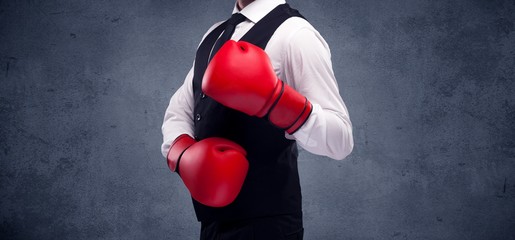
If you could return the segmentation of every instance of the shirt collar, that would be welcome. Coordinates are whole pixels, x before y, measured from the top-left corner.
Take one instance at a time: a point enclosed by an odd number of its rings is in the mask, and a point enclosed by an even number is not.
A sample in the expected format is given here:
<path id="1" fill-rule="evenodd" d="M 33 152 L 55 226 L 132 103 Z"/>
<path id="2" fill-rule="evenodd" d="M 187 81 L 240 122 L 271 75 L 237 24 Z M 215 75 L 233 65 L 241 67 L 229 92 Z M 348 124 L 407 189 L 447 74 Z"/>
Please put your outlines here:
<path id="1" fill-rule="evenodd" d="M 245 17 L 254 23 L 256 23 L 260 20 L 276 7 L 279 5 L 284 4 L 286 0 L 255 0 L 255 1 L 246 6 L 245 8 L 240 11 L 239 11 L 237 6 L 237 2 L 236 2 L 232 13 L 238 13 L 238 12 L 245 16 Z"/>

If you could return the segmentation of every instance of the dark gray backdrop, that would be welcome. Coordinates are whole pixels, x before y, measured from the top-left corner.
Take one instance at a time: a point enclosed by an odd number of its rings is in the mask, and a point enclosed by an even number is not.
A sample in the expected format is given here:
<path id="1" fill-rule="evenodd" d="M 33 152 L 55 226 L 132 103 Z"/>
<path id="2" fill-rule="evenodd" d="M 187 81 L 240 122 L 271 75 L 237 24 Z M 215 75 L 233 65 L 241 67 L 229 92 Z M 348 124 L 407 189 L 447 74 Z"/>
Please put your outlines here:
<path id="1" fill-rule="evenodd" d="M 515 100 L 514 96 L 515 36 L 515 1 L 460 0 L 456 1 L 412 0 L 387 1 L 335 0 L 293 1 L 289 4 L 301 11 L 320 32 L 331 46 L 333 65 L 340 89 L 354 125 L 355 149 L 345 161 L 335 161 L 302 151 L 299 161 L 305 219 L 305 239 L 515 239 Z M 234 1 L 200 1 L 136 0 L 115 1 L 1 0 L 0 5 L 0 239 L 197 239 L 199 230 L 188 193 L 178 177 L 169 171 L 160 153 L 162 117 L 169 99 L 182 82 L 193 61 L 195 49 L 201 37 L 211 24 L 230 16 Z"/>

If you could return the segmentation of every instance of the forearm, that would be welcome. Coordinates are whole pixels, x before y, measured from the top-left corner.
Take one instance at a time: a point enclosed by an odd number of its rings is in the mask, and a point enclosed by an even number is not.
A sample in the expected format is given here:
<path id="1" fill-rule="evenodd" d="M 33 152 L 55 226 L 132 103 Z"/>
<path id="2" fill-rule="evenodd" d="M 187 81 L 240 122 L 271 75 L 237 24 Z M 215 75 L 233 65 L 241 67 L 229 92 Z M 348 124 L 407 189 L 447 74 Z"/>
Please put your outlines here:
<path id="1" fill-rule="evenodd" d="M 295 133 L 293 135 L 299 145 L 306 150 L 312 153 L 329 157 L 336 160 L 342 160 L 351 153 L 354 146 L 351 122 L 347 114 L 341 112 L 328 109 L 323 109 L 319 104 L 313 104 L 313 110 L 310 116 L 303 126 Z"/>

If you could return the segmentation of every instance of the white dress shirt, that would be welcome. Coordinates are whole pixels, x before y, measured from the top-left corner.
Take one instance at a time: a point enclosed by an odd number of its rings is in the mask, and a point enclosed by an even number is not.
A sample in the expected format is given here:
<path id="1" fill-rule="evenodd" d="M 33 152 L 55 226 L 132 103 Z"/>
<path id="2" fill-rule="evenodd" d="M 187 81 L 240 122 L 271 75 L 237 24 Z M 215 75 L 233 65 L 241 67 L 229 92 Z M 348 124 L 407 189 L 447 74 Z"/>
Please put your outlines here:
<path id="1" fill-rule="evenodd" d="M 286 138 L 295 139 L 298 145 L 312 153 L 326 156 L 338 160 L 344 159 L 353 150 L 352 126 L 347 109 L 340 95 L 332 67 L 330 50 L 326 42 L 316 29 L 304 19 L 297 17 L 290 17 L 275 32 L 269 41 L 265 49 L 271 61 L 277 76 L 307 98 L 313 105 L 312 113 L 302 127 L 292 135 L 285 133 Z M 162 153 L 165 157 L 174 139 L 182 134 L 194 135 L 193 118 L 193 110 L 194 100 L 192 82 L 193 66 L 187 75 L 183 84 L 172 97 L 165 114 L 162 129 L 163 136 Z M 237 41 L 247 33 L 256 23 L 277 6 L 286 2 L 283 0 L 256 0 L 240 11 L 235 4 L 233 13 L 239 12 L 248 19 L 237 25 L 231 39 Z M 210 28 L 204 37 L 221 23 L 220 21 Z"/>

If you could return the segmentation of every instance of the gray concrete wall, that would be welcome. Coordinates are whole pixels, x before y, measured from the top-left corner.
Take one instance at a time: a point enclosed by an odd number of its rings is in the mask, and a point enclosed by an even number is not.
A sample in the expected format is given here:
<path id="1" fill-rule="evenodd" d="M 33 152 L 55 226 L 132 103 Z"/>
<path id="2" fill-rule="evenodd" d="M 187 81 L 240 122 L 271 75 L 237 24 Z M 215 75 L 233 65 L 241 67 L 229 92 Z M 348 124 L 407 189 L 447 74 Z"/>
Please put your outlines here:
<path id="1" fill-rule="evenodd" d="M 356 145 L 353 154 L 343 161 L 335 161 L 302 151 L 299 161 L 305 219 L 305 239 L 515 239 L 515 73 L 515 1 L 455 0 L 342 1 L 330 0 L 307 1 L 293 0 L 289 3 L 301 11 L 323 35 L 331 46 L 334 68 L 341 92 L 353 122 Z M 170 97 L 182 82 L 193 60 L 195 49 L 202 35 L 213 22 L 228 18 L 234 1 L 192 1 L 134 0 L 116 1 L 2 0 L 0 4 L 0 239 L 198 239 L 199 230 L 188 193 L 179 178 L 168 170 L 160 151 L 162 117 Z"/>

